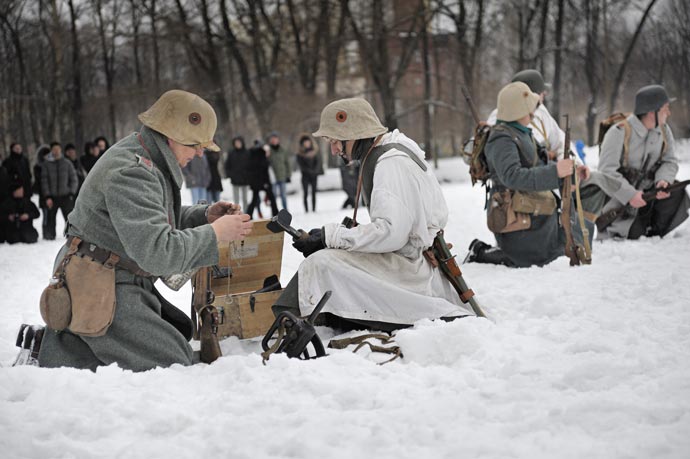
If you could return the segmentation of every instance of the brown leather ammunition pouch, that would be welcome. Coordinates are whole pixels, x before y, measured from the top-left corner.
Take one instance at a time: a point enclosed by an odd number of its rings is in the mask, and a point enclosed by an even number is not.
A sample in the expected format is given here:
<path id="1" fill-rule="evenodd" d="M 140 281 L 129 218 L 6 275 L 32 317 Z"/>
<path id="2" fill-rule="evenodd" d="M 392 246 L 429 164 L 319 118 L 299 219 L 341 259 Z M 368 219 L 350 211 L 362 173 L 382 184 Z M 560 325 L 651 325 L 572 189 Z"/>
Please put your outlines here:
<path id="1" fill-rule="evenodd" d="M 488 203 L 487 224 L 488 228 L 494 233 L 506 233 L 528 229 L 531 224 L 531 219 L 529 213 L 519 213 L 514 209 L 513 198 L 513 193 L 510 189 L 498 192 L 494 192 L 491 196 Z"/>
<path id="2" fill-rule="evenodd" d="M 512 202 L 513 210 L 517 213 L 522 213 L 536 216 L 543 215 L 551 215 L 556 211 L 557 203 L 554 194 L 550 191 L 528 192 L 514 191 L 512 197 Z"/>
<path id="3" fill-rule="evenodd" d="M 115 288 L 115 267 L 120 260 L 119 256 L 109 251 L 108 257 L 102 262 L 88 256 L 88 251 L 81 249 L 79 245 L 87 245 L 80 238 L 72 237 L 69 241 L 69 249 L 60 262 L 51 282 L 41 296 L 41 314 L 49 328 L 59 331 L 68 328 L 71 332 L 81 336 L 95 337 L 104 335 L 112 322 L 114 316 L 116 303 Z"/>

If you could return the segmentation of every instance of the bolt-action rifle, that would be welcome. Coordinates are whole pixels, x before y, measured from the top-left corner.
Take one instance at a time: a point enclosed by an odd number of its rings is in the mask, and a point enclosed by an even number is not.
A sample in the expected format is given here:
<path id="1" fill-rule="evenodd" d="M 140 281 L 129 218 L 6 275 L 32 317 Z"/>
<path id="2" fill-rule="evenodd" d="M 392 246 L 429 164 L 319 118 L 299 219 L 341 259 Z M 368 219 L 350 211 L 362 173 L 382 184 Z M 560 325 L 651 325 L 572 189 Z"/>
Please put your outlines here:
<path id="1" fill-rule="evenodd" d="M 612 209 L 600 215 L 595 221 L 598 231 L 603 231 L 620 217 L 630 211 L 631 206 L 625 205 L 620 207 Z M 671 194 L 680 190 L 683 190 L 690 183 L 690 179 L 684 181 L 678 182 L 670 185 L 666 188 L 654 188 L 642 194 L 642 199 L 649 204 L 657 199 L 656 194 L 660 191 L 666 192 Z"/>
<path id="2" fill-rule="evenodd" d="M 432 254 L 425 252 L 425 256 L 434 266 L 438 266 L 459 295 L 462 302 L 470 304 L 476 316 L 481 317 L 486 317 L 475 298 L 473 290 L 469 288 L 463 277 L 454 255 L 450 252 L 450 248 L 445 240 L 443 230 L 440 230 L 435 237 L 431 248 Z"/>
<path id="3" fill-rule="evenodd" d="M 583 264 L 591 264 L 591 249 L 589 245 L 588 231 L 585 226 L 584 221 L 584 216 L 579 194 L 579 179 L 576 165 L 573 162 L 573 172 L 576 189 L 576 196 L 578 203 L 577 212 L 585 246 L 576 244 L 573 237 L 571 220 L 572 202 L 572 191 L 573 179 L 569 176 L 564 178 L 561 195 L 562 201 L 561 218 L 561 222 L 565 235 L 565 254 L 570 260 L 570 266 L 577 266 Z M 570 148 L 570 133 L 569 116 L 564 114 L 565 122 L 564 159 L 570 159 L 572 155 Z"/>

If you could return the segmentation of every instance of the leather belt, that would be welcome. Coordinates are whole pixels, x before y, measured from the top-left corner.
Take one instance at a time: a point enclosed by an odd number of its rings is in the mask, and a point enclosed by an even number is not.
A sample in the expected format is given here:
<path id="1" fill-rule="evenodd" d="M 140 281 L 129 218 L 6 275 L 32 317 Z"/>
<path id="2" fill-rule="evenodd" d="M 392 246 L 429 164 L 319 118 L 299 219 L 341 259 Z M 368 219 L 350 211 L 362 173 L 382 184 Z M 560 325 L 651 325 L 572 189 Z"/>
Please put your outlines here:
<path id="1" fill-rule="evenodd" d="M 113 265 L 108 267 L 116 266 L 126 270 L 137 276 L 146 277 L 153 277 L 153 275 L 140 268 L 133 260 L 129 259 L 123 258 L 113 252 L 107 250 L 74 236 L 68 236 L 66 245 L 71 245 L 73 241 L 77 241 L 78 247 L 76 254 L 83 256 L 87 256 L 99 263 Z"/>

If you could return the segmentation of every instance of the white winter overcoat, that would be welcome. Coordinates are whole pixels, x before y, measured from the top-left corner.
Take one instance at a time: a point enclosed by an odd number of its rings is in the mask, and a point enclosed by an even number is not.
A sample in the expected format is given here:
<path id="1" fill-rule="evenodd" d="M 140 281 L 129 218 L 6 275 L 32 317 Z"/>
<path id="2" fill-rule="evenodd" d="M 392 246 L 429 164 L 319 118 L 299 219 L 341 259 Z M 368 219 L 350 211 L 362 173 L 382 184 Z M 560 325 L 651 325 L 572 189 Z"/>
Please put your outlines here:
<path id="1" fill-rule="evenodd" d="M 380 157 L 375 171 L 369 211 L 371 222 L 349 229 L 339 224 L 327 224 L 324 228 L 327 248 L 310 255 L 299 267 L 299 299 L 301 314 L 309 314 L 327 289 L 334 292 L 323 310 L 345 318 L 401 324 L 411 324 L 420 319 L 472 315 L 471 309 L 462 305 L 456 292 L 438 268 L 433 268 L 423 255 L 422 251 L 431 246 L 436 233 L 446 225 L 448 212 L 442 190 L 430 166 L 425 173 L 405 152 L 393 149 Z M 392 142 L 404 144 L 423 160 L 424 154 L 417 144 L 396 130 L 383 136 L 381 146 Z"/>

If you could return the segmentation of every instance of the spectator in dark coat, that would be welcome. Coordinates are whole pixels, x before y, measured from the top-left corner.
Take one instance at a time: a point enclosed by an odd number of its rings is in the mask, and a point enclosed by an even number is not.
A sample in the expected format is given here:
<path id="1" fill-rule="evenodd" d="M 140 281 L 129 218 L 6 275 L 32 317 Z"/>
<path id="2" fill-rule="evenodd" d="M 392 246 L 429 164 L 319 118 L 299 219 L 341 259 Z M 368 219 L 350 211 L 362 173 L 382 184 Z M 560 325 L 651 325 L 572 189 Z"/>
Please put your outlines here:
<path id="1" fill-rule="evenodd" d="M 311 188 L 312 206 L 312 211 L 315 212 L 316 204 L 317 182 L 318 176 L 323 174 L 323 168 L 322 159 L 317 147 L 310 135 L 305 134 L 300 137 L 297 158 L 297 163 L 301 172 L 301 180 L 303 192 L 303 201 L 305 212 L 309 212 L 308 203 L 309 188 Z"/>
<path id="2" fill-rule="evenodd" d="M 78 181 L 77 194 L 78 195 L 80 189 L 85 179 L 86 174 L 80 161 L 76 148 L 73 144 L 67 144 L 65 147 L 65 156 L 72 164 L 76 172 Z"/>
<path id="3" fill-rule="evenodd" d="M 253 193 L 252 200 L 247 209 L 246 213 L 252 216 L 255 208 L 257 209 L 259 218 L 263 218 L 260 208 L 260 191 L 266 192 L 266 197 L 270 202 L 273 217 L 278 214 L 278 209 L 269 176 L 269 163 L 267 155 L 260 141 L 256 140 L 253 147 L 249 150 L 248 177 L 248 181 Z"/>
<path id="4" fill-rule="evenodd" d="M 185 185 L 190 189 L 192 196 L 192 204 L 196 204 L 203 200 L 207 200 L 207 192 L 206 190 L 210 183 L 211 177 L 208 163 L 204 153 L 204 155 L 200 157 L 195 155 L 191 161 L 181 170 L 184 177 Z"/>
<path id="5" fill-rule="evenodd" d="M 38 209 L 28 197 L 24 195 L 24 185 L 21 180 L 16 179 L 12 181 L 11 191 L 11 195 L 4 198 L 0 203 L 0 219 L 5 226 L 5 238 L 9 244 L 20 242 L 27 243 L 35 243 L 38 239 L 38 233 L 34 227 L 32 221 L 40 216 Z"/>
<path id="6" fill-rule="evenodd" d="M 208 164 L 211 178 L 207 190 L 207 202 L 210 204 L 220 201 L 220 194 L 223 189 L 222 182 L 219 170 L 219 162 L 221 153 L 209 150 L 205 150 L 205 154 Z"/>
<path id="7" fill-rule="evenodd" d="M 109 148 L 109 144 L 107 140 L 104 136 L 98 136 L 94 141 L 99 150 L 99 156 L 103 155 L 107 150 Z"/>
<path id="8" fill-rule="evenodd" d="M 51 152 L 49 146 L 44 144 L 37 149 L 36 162 L 33 168 L 34 181 L 32 189 L 33 189 L 33 193 L 39 196 L 39 207 L 41 210 L 43 216 L 42 223 L 42 234 L 46 235 L 49 210 L 46 205 L 45 201 L 45 197 L 42 191 L 42 175 L 43 165 Z"/>
<path id="9" fill-rule="evenodd" d="M 10 147 L 10 155 L 4 160 L 2 164 L 5 168 L 10 180 L 17 180 L 21 181 L 24 187 L 24 195 L 29 198 L 32 194 L 31 181 L 31 171 L 28 158 L 24 155 L 22 145 L 18 143 L 12 143 Z"/>
<path id="10" fill-rule="evenodd" d="M 341 164 L 340 169 L 341 175 L 342 189 L 347 193 L 347 197 L 342 206 L 342 210 L 350 207 L 355 208 L 356 192 L 360 168 L 359 161 L 353 161 L 348 164 Z"/>
<path id="11" fill-rule="evenodd" d="M 69 214 L 72 210 L 74 206 L 74 198 L 76 194 L 78 186 L 78 179 L 72 163 L 62 155 L 61 145 L 54 141 L 51 145 L 51 154 L 47 156 L 46 161 L 43 163 L 41 175 L 41 186 L 42 192 L 45 198 L 45 204 L 48 209 L 48 219 L 43 236 L 45 239 L 54 240 L 56 235 L 55 230 L 57 210 L 61 210 L 63 217 L 66 223 Z"/>
<path id="12" fill-rule="evenodd" d="M 84 147 L 84 155 L 80 159 L 81 164 L 87 176 L 97 161 L 100 157 L 100 152 L 99 148 L 97 144 L 91 142 L 87 142 Z"/>
<path id="13" fill-rule="evenodd" d="M 7 197 L 11 196 L 9 192 L 9 187 L 10 181 L 9 176 L 4 166 L 0 165 L 0 203 L 2 203 Z M 0 219 L 0 243 L 5 242 L 6 238 L 6 229 L 8 222 L 1 218 Z"/>
<path id="14" fill-rule="evenodd" d="M 248 206 L 248 191 L 249 185 L 248 174 L 250 173 L 248 170 L 250 160 L 249 156 L 249 152 L 246 147 L 243 137 L 238 136 L 233 139 L 233 148 L 227 155 L 224 166 L 226 176 L 229 178 L 233 189 L 233 202 L 237 203 L 241 203 L 245 210 Z"/>

